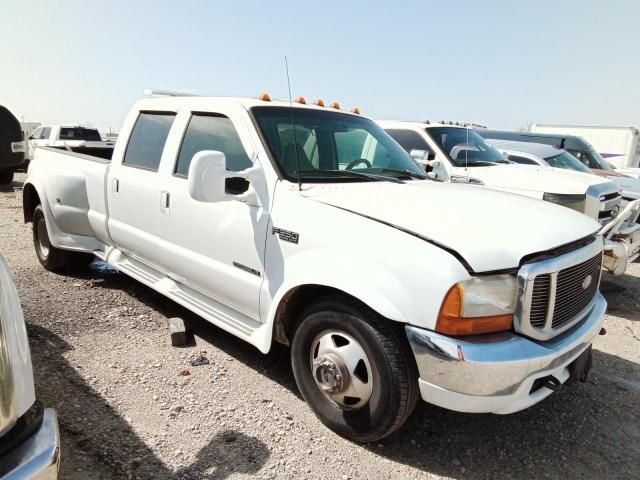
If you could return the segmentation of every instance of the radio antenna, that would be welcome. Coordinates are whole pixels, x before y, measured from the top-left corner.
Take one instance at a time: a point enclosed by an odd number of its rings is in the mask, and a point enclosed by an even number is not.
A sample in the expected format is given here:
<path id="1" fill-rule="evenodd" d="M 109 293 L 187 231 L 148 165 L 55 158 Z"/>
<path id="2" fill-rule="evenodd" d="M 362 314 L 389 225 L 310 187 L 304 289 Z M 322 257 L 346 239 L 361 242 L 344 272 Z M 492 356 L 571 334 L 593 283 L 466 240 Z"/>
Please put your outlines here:
<path id="1" fill-rule="evenodd" d="M 287 79 L 290 106 L 291 120 L 293 131 L 294 148 L 296 164 L 298 187 L 301 192 L 300 162 L 299 161 L 297 140 L 296 133 L 296 127 L 294 117 L 294 111 L 291 90 L 291 85 L 290 81 L 288 65 L 287 57 L 286 54 L 284 58 L 285 62 L 285 67 Z"/>

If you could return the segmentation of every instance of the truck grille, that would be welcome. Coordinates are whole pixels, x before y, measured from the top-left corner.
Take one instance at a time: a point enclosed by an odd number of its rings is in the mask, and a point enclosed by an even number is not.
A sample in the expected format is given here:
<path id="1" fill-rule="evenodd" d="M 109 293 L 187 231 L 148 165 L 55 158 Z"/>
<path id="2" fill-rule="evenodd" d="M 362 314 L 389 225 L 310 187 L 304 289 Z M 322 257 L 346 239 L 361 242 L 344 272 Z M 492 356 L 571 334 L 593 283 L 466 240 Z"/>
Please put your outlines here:
<path id="1" fill-rule="evenodd" d="M 525 334 L 541 340 L 548 339 L 564 331 L 582 319 L 585 312 L 593 302 L 598 292 L 602 262 L 602 241 L 598 240 L 593 244 L 571 253 L 537 263 L 527 265 L 521 269 L 519 276 L 521 289 L 516 316 L 516 329 Z"/>

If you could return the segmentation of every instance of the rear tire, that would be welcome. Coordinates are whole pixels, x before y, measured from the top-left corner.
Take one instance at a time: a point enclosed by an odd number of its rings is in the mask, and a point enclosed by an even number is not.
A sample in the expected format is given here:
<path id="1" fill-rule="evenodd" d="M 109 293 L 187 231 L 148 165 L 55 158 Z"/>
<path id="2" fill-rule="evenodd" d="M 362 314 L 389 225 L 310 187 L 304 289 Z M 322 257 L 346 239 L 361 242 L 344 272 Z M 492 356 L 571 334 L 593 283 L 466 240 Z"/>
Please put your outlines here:
<path id="1" fill-rule="evenodd" d="M 292 367 L 297 384 L 305 400 L 323 423 L 342 436 L 360 442 L 374 442 L 391 434 L 403 425 L 414 410 L 418 397 L 418 373 L 406 340 L 395 325 L 353 299 L 336 295 L 322 299 L 305 310 L 293 337 L 291 352 Z"/>
<path id="2" fill-rule="evenodd" d="M 14 175 L 14 171 L 12 170 L 0 170 L 0 184 L 10 184 L 13 180 Z"/>
<path id="3" fill-rule="evenodd" d="M 63 250 L 55 247 L 51 244 L 45 217 L 42 205 L 37 205 L 33 214 L 33 237 L 34 245 L 37 257 L 42 266 L 47 270 L 55 272 L 74 268 L 83 267 L 89 264 L 93 259 L 93 255 L 85 253 Z"/>

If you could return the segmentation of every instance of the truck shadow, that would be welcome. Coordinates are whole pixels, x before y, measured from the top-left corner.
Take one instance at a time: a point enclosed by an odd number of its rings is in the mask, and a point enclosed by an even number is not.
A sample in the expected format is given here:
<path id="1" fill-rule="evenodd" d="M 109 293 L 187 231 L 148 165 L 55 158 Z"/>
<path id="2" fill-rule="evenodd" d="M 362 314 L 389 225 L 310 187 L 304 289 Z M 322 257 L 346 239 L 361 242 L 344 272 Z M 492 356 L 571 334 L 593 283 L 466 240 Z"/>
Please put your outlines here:
<path id="1" fill-rule="evenodd" d="M 199 451 L 194 462 L 175 471 L 164 463 L 146 443 L 107 401 L 89 385 L 65 359 L 63 353 L 74 348 L 51 331 L 33 324 L 28 324 L 35 380 L 38 399 L 57 410 L 63 446 L 62 453 L 61 478 L 85 478 L 90 473 L 73 471 L 66 459 L 80 455 L 90 461 L 99 462 L 99 470 L 106 470 L 104 478 L 131 479 L 223 479 L 234 473 L 254 474 L 266 463 L 269 453 L 267 446 L 258 439 L 236 431 L 225 431 L 214 436 L 205 447 Z"/>

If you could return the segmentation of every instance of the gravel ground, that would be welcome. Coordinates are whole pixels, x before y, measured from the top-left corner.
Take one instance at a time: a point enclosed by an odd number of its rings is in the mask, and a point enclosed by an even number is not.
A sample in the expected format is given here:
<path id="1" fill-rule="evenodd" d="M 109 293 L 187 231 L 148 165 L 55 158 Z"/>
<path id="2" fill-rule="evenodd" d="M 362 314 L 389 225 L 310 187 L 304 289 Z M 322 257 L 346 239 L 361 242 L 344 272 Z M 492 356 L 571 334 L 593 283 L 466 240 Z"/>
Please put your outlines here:
<path id="1" fill-rule="evenodd" d="M 89 270 L 65 276 L 48 273 L 38 264 L 32 245 L 30 225 L 23 225 L 21 203 L 12 190 L 6 187 L 0 195 L 0 250 L 13 270 L 29 330 L 38 397 L 58 411 L 63 446 L 61 471 L 63 479 L 164 479 L 321 478 L 325 479 L 398 478 L 640 478 L 640 263 L 633 264 L 630 274 L 602 284 L 610 306 L 606 322 L 607 335 L 597 337 L 594 347 L 594 369 L 587 383 L 566 388 L 528 410 L 507 416 L 460 414 L 421 403 L 403 430 L 375 445 L 360 445 L 344 440 L 325 428 L 306 406 L 297 391 L 285 348 L 275 348 L 268 356 L 198 318 L 144 286 L 95 262 Z M 173 348 L 168 343 L 167 318 L 182 315 L 196 334 L 191 347 Z M 193 367 L 190 361 L 202 354 L 210 363 Z M 25 175 L 18 175 L 13 186 L 19 188 Z"/>

